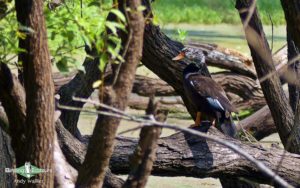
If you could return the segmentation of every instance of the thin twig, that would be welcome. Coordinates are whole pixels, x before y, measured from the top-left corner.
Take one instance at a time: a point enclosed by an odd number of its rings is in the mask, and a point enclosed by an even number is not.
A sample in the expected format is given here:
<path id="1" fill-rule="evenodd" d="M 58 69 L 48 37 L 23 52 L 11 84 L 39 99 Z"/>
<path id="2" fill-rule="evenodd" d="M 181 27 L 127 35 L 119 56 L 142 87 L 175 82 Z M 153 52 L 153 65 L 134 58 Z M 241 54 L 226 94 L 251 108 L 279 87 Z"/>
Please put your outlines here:
<path id="1" fill-rule="evenodd" d="M 250 7 L 248 8 L 250 9 L 244 10 L 242 11 L 248 11 L 247 17 L 246 18 L 244 22 L 243 21 L 243 25 L 244 29 L 246 29 L 253 14 L 255 10 L 256 6 L 256 0 L 253 0 L 253 1 Z"/>
<path id="2" fill-rule="evenodd" d="M 72 98 L 74 101 L 88 103 L 93 104 L 97 106 L 102 107 L 108 110 L 110 110 L 117 113 L 131 118 L 132 116 L 129 115 L 125 113 L 125 112 L 118 109 L 112 107 L 103 103 L 97 102 L 98 101 L 94 101 L 90 99 L 79 98 L 74 96 Z"/>
<path id="3" fill-rule="evenodd" d="M 268 12 L 268 14 L 271 24 L 272 35 L 271 42 L 271 53 L 273 51 L 273 47 L 274 37 L 274 26 L 272 18 L 270 14 Z"/>
<path id="4" fill-rule="evenodd" d="M 273 71 L 259 79 L 260 84 L 262 82 L 263 82 L 268 79 L 274 75 L 280 70 L 284 67 L 285 67 L 296 62 L 296 61 L 300 60 L 300 55 L 297 56 L 293 58 L 293 59 L 286 63 L 283 63 L 285 62 L 279 64 L 276 66 L 276 70 Z"/>

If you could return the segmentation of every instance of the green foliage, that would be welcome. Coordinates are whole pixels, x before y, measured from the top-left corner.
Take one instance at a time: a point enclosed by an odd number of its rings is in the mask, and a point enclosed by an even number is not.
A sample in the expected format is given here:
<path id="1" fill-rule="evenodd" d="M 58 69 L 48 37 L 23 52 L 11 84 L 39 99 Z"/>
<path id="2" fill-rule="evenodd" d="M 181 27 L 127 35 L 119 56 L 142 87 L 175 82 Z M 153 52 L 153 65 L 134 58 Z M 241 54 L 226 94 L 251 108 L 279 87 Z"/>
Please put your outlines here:
<path id="1" fill-rule="evenodd" d="M 47 23 L 50 51 L 56 62 L 57 68 L 61 71 L 68 71 L 68 68 L 73 66 L 82 69 L 81 64 L 78 60 L 78 57 L 82 57 L 85 53 L 84 48 L 86 44 L 89 49 L 95 48 L 97 50 L 93 52 L 93 58 L 100 57 L 100 64 L 99 66 L 102 72 L 104 68 L 111 56 L 113 62 L 115 58 L 122 60 L 119 55 L 121 47 L 121 40 L 117 36 L 117 29 L 125 30 L 126 18 L 119 10 L 111 7 L 111 2 L 94 1 L 88 0 L 83 2 L 83 8 L 82 10 L 79 3 L 67 2 L 54 11 L 46 10 L 45 12 Z M 106 21 L 107 16 L 110 12 L 114 14 L 118 17 L 119 21 L 118 22 Z M 107 30 L 108 28 L 112 33 L 108 35 Z"/>
<path id="2" fill-rule="evenodd" d="M 177 35 L 178 33 L 177 39 L 178 41 L 183 42 L 184 42 L 187 36 L 187 31 L 186 30 L 178 29 L 177 30 Z"/>
<path id="3" fill-rule="evenodd" d="M 22 51 L 22 50 L 18 48 L 18 37 L 22 37 L 22 33 L 17 31 L 18 25 L 16 19 L 15 13 L 12 13 L 0 20 L 0 61 L 6 63 L 7 63 L 12 59 L 13 59 L 18 52 Z M 13 3 L 7 3 L 8 8 L 6 9 L 9 9 L 13 7 Z"/>
<path id="4" fill-rule="evenodd" d="M 239 14 L 235 8 L 235 0 L 170 0 L 156 0 L 153 5 L 155 14 L 158 18 L 163 24 L 172 23 L 177 23 L 218 24 L 222 23 L 235 24 L 240 24 Z M 271 24 L 268 14 L 272 17 L 273 22 L 275 25 L 284 24 L 285 22 L 283 11 L 281 7 L 280 0 L 258 0 L 257 2 L 261 17 L 264 24 Z"/>
<path id="5" fill-rule="evenodd" d="M 46 21 L 48 39 L 48 43 L 52 60 L 60 71 L 65 72 L 69 71 L 70 68 L 75 68 L 83 70 L 82 63 L 82 57 L 86 56 L 85 48 L 94 49 L 92 58 L 100 57 L 100 68 L 102 71 L 108 61 L 115 62 L 123 61 L 123 58 L 119 55 L 121 48 L 121 41 L 119 37 L 117 37 L 117 30 L 125 30 L 126 22 L 125 16 L 117 9 L 112 7 L 112 3 L 111 0 L 84 0 L 82 9 L 79 2 L 65 0 L 65 3 L 59 6 L 54 10 L 50 10 L 47 6 L 47 1 L 45 5 L 44 13 Z M 25 38 L 26 36 L 23 32 L 31 31 L 33 29 L 20 26 L 18 26 L 15 13 L 11 13 L 0 21 L 0 32 L 1 36 L 0 41 L 0 60 L 3 62 L 8 62 L 11 57 L 15 57 L 22 49 L 18 49 L 18 37 Z M 115 22 L 105 20 L 109 13 L 115 14 L 119 20 Z M 111 33 L 106 32 L 109 29 Z M 13 3 L 11 3 L 11 7 L 13 7 Z"/>

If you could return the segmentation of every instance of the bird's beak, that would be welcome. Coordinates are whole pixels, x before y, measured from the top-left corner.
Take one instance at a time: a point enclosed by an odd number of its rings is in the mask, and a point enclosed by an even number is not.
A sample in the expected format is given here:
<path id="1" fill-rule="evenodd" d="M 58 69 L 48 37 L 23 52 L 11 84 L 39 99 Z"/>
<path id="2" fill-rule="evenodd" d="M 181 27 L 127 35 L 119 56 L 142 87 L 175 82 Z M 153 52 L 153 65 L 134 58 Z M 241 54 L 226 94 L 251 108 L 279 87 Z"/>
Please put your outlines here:
<path id="1" fill-rule="evenodd" d="M 184 52 L 180 52 L 177 56 L 172 59 L 172 60 L 177 61 L 183 59 L 185 57 L 185 53 Z"/>

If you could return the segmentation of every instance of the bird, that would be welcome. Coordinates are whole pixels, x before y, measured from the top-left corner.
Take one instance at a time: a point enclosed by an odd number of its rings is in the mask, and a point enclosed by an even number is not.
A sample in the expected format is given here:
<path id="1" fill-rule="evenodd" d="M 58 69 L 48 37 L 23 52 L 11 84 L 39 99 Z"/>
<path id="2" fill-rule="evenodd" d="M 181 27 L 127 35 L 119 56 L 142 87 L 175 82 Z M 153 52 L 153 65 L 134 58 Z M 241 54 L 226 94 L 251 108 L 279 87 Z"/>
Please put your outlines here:
<path id="1" fill-rule="evenodd" d="M 212 78 L 207 68 L 205 61 L 205 55 L 202 50 L 190 47 L 184 47 L 177 56 L 171 60 L 178 61 L 183 59 L 187 59 L 191 62 L 183 69 L 183 82 L 184 94 L 187 98 L 190 103 L 194 105 L 197 109 L 196 119 L 195 122 L 195 126 L 200 126 L 202 117 L 206 117 L 210 121 L 212 125 L 216 125 L 216 120 L 218 123 L 217 128 L 221 129 L 223 133 L 232 137 L 236 137 L 236 126 L 233 121 L 232 116 L 232 112 L 238 113 L 237 109 L 232 105 L 227 97 L 225 92 L 222 87 L 217 84 Z"/>

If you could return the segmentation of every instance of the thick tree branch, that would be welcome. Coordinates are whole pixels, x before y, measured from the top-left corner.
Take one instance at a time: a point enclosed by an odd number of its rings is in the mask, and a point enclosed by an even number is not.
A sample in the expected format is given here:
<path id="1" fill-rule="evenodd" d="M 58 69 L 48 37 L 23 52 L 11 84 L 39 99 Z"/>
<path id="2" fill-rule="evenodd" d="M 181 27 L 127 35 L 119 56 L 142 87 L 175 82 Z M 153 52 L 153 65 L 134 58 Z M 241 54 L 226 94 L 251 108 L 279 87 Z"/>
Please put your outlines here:
<path id="1" fill-rule="evenodd" d="M 10 70 L 6 64 L 0 62 L 0 100 L 7 116 L 9 124 L 9 132 L 12 139 L 11 143 L 14 150 L 16 154 L 16 163 L 19 167 L 19 165 L 23 165 L 25 161 L 23 153 L 23 149 L 25 141 L 25 129 L 26 111 L 25 96 L 25 92 L 23 86 L 19 83 L 18 79 L 11 74 Z"/>
<path id="2" fill-rule="evenodd" d="M 178 133 L 171 136 L 159 139 L 158 141 L 157 158 L 154 163 L 152 175 L 175 176 L 186 176 L 202 178 L 209 177 L 228 177 L 237 176 L 246 178 L 258 182 L 268 184 L 272 184 L 271 179 L 264 174 L 257 170 L 255 166 L 248 161 L 231 150 L 214 142 L 208 141 L 188 134 Z M 210 128 L 209 134 L 226 140 L 238 146 L 244 150 L 252 154 L 255 159 L 262 161 L 271 169 L 275 171 L 284 151 L 276 148 L 268 149 L 263 149 L 260 145 L 246 144 L 239 141 L 226 137 L 214 128 Z M 113 172 L 127 174 L 130 168 L 129 157 L 134 151 L 139 141 L 134 138 L 118 137 L 113 156 L 110 162 L 110 166 Z M 299 155 L 287 153 L 277 174 L 293 185 L 299 185 L 300 163 Z M 84 155 L 86 146 L 79 142 L 80 146 L 74 144 L 74 138 L 70 135 L 59 134 L 59 139 L 64 150 L 69 152 L 64 152 L 66 157 L 76 161 L 74 165 L 81 165 L 77 159 Z M 62 135 L 64 139 L 60 138 Z"/>
<path id="3" fill-rule="evenodd" d="M 294 115 L 283 90 L 279 79 L 278 74 L 274 74 L 274 75 L 262 82 L 261 84 L 264 95 L 269 106 L 276 126 L 282 142 L 285 147 L 287 146 L 287 139 L 291 132 L 293 125 L 294 121 Z M 258 77 L 260 78 L 266 75 L 275 73 L 275 67 L 273 63 L 271 52 L 263 30 L 263 28 L 257 11 L 255 7 L 253 14 L 250 17 L 249 24 L 245 28 L 245 33 L 247 40 L 251 53 Z M 241 19 L 244 25 L 247 15 L 248 17 L 250 6 L 256 1 L 250 0 L 236 0 L 236 7 L 240 14 Z M 296 143 L 300 140 L 293 139 L 292 143 L 292 147 L 286 148 L 290 151 L 295 151 L 299 149 Z"/>
<path id="4" fill-rule="evenodd" d="M 94 90 L 92 86 L 95 81 L 100 79 L 101 75 L 99 68 L 98 69 L 99 59 L 97 58 L 92 60 L 87 57 L 83 65 L 85 66 L 86 73 L 78 72 L 74 78 L 68 83 L 61 87 L 58 92 L 61 98 L 60 97 L 59 103 L 63 105 L 67 105 L 71 106 L 82 107 L 85 103 L 73 101 L 72 98 L 73 96 L 86 98 L 90 96 Z M 60 118 L 64 126 L 74 135 L 79 138 L 80 134 L 77 127 L 77 123 L 79 118 L 80 112 L 62 110 L 62 114 L 61 114 Z"/>

